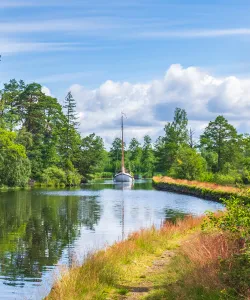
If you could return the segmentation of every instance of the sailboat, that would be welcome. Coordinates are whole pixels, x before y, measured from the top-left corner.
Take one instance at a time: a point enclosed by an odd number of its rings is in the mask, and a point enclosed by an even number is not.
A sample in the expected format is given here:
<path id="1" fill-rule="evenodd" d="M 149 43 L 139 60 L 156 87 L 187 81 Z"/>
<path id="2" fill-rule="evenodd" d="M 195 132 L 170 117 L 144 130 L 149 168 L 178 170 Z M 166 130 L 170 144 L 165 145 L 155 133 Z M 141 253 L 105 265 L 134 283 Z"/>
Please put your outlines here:
<path id="1" fill-rule="evenodd" d="M 133 182 L 134 179 L 132 175 L 126 172 L 125 168 L 124 159 L 124 135 L 123 131 L 124 127 L 123 122 L 124 117 L 122 113 L 121 121 L 122 139 L 122 154 L 121 167 L 121 171 L 115 175 L 114 180 L 116 182 Z"/>

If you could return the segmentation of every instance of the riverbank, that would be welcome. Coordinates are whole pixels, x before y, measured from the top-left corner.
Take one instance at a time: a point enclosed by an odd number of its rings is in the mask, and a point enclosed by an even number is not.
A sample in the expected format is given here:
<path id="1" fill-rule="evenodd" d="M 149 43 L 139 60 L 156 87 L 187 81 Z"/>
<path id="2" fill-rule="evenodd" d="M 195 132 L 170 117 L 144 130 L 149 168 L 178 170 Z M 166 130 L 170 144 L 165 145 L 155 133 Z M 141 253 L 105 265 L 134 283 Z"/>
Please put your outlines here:
<path id="1" fill-rule="evenodd" d="M 23 190 L 30 190 L 31 188 L 30 186 L 22 187 L 11 187 L 4 186 L 0 187 L 0 192 L 16 191 Z"/>
<path id="2" fill-rule="evenodd" d="M 217 201 L 219 202 L 223 199 L 228 199 L 232 197 L 239 197 L 244 198 L 247 202 L 250 200 L 249 196 L 246 196 L 245 193 L 246 189 L 242 187 L 242 189 L 230 186 L 224 186 L 213 183 L 176 179 L 170 178 L 172 177 L 163 176 L 161 177 L 153 177 L 153 185 L 156 189 L 173 192 L 177 193 L 190 195 L 209 200 Z"/>
<path id="3" fill-rule="evenodd" d="M 153 228 L 132 234 L 127 240 L 119 242 L 108 248 L 88 256 L 83 265 L 74 267 L 63 273 L 62 278 L 56 282 L 46 300 L 67 299 L 96 299 L 100 300 L 105 299 L 152 299 L 220 299 L 224 295 L 229 295 L 231 288 L 227 281 L 221 279 L 221 262 L 240 252 L 241 247 L 237 239 L 232 239 L 230 235 L 216 230 L 204 232 L 200 229 L 205 217 L 196 218 L 188 217 L 183 220 L 178 220 L 175 224 L 168 222 L 158 230 Z M 240 299 L 238 293 L 235 297 L 230 294 L 230 299 Z"/>

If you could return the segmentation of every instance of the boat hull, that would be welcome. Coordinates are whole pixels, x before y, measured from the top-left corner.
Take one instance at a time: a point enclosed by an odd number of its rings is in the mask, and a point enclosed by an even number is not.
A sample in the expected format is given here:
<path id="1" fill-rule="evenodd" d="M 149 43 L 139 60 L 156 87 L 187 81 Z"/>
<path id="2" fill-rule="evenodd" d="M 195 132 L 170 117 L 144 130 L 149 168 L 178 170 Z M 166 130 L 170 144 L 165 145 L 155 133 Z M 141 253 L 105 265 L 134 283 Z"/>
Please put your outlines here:
<path id="1" fill-rule="evenodd" d="M 123 172 L 116 174 L 114 178 L 114 181 L 117 182 L 133 182 L 133 178 L 130 174 L 126 173 L 121 173 Z"/>

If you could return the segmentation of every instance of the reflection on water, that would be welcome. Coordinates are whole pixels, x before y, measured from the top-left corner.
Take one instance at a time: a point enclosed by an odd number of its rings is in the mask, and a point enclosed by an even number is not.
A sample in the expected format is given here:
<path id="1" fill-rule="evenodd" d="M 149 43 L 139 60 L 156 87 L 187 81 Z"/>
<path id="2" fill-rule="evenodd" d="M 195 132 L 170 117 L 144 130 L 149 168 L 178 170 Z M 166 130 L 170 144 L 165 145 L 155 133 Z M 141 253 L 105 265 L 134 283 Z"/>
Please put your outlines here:
<path id="1" fill-rule="evenodd" d="M 57 266 L 62 264 L 71 265 L 73 256 L 81 261 L 87 252 L 126 237 L 129 232 L 153 225 L 158 226 L 166 219 L 180 217 L 188 214 L 199 215 L 208 210 L 215 210 L 221 208 L 221 204 L 203 200 L 193 197 L 158 191 L 153 189 L 150 181 L 140 181 L 133 184 L 115 184 L 111 181 L 84 185 L 81 189 L 59 190 L 40 190 L 0 193 L 0 299 L 41 299 L 49 290 L 53 281 L 53 275 Z"/>

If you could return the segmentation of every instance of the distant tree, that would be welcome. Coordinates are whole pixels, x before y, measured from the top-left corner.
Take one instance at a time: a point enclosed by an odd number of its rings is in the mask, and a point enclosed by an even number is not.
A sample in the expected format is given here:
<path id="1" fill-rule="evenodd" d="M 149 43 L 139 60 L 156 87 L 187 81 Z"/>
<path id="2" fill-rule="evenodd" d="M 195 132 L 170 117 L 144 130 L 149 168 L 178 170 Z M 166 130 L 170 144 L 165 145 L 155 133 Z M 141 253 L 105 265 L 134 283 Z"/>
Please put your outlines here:
<path id="1" fill-rule="evenodd" d="M 152 144 L 152 141 L 149 135 L 145 135 L 147 136 L 144 136 L 144 143 L 142 149 L 142 159 L 141 157 L 142 170 L 144 174 L 144 176 L 150 177 L 153 175 L 155 160 Z"/>
<path id="2" fill-rule="evenodd" d="M 136 138 L 132 138 L 132 139 L 130 142 L 128 149 L 128 153 L 129 161 L 131 172 L 136 173 L 140 173 L 141 169 L 141 163 L 142 149 L 139 142 Z"/>
<path id="3" fill-rule="evenodd" d="M 98 136 L 97 137 L 94 133 L 82 138 L 81 143 L 80 150 L 78 154 L 76 165 L 77 168 L 81 175 L 85 178 L 89 178 L 93 175 L 98 172 L 102 172 L 104 168 L 104 165 L 106 161 L 106 152 L 104 148 L 104 144 L 102 138 Z"/>
<path id="4" fill-rule="evenodd" d="M 71 93 L 70 91 L 66 96 L 65 100 L 63 108 L 64 108 L 65 112 L 65 116 L 64 121 L 62 127 L 62 135 L 61 137 L 62 151 L 65 155 L 65 159 L 68 159 L 72 161 L 74 160 L 74 156 L 79 148 L 80 144 L 80 137 L 77 131 L 77 129 L 79 125 L 78 118 L 76 110 L 76 102 Z"/>
<path id="5" fill-rule="evenodd" d="M 0 92 L 2 93 L 0 103 L 0 114 L 2 117 L 1 123 L 1 127 L 5 127 L 7 129 L 11 131 L 13 130 L 20 124 L 21 120 L 21 116 L 18 111 L 19 105 L 19 97 L 20 95 L 24 90 L 26 86 L 24 82 L 21 79 L 19 82 L 14 79 L 13 79 L 8 83 L 4 83 L 4 89 Z"/>
<path id="6" fill-rule="evenodd" d="M 115 172 L 119 171 L 121 169 L 121 165 L 122 147 L 122 140 L 119 138 L 115 138 L 113 142 L 112 143 L 111 148 L 109 152 L 109 156 L 112 163 L 112 171 Z M 126 146 L 124 142 L 124 149 L 125 147 Z"/>
<path id="7" fill-rule="evenodd" d="M 189 139 L 188 131 L 187 127 L 188 123 L 187 115 L 185 110 L 178 108 L 176 108 L 173 122 L 167 124 L 164 129 L 165 133 L 164 137 L 159 137 L 156 142 L 155 145 L 156 158 L 157 158 L 156 166 L 158 171 L 167 171 L 171 168 L 172 164 L 175 160 L 176 154 L 180 146 L 188 145 Z"/>
<path id="8" fill-rule="evenodd" d="M 200 138 L 200 144 L 203 151 L 209 151 L 213 152 L 217 154 L 217 158 L 216 171 L 219 172 L 223 170 L 225 163 L 235 164 L 238 159 L 240 151 L 239 142 L 239 136 L 235 128 L 230 124 L 228 122 L 223 116 L 219 116 L 213 121 L 209 122 L 209 124 Z"/>

